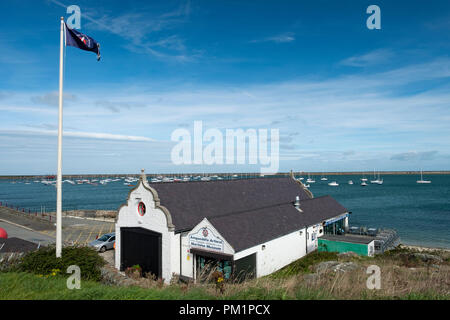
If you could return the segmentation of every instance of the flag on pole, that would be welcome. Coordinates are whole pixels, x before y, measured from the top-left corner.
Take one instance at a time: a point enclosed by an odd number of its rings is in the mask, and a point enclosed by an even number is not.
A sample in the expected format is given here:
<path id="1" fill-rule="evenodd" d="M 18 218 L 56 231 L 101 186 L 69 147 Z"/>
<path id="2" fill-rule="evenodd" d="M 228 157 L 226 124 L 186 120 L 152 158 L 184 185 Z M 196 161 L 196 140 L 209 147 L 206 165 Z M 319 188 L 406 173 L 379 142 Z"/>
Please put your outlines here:
<path id="1" fill-rule="evenodd" d="M 100 55 L 100 44 L 96 42 L 93 38 L 86 35 L 76 30 L 69 28 L 65 23 L 66 35 L 66 45 L 76 47 L 83 50 L 90 51 L 97 53 L 97 60 L 99 61 L 101 56 Z"/>

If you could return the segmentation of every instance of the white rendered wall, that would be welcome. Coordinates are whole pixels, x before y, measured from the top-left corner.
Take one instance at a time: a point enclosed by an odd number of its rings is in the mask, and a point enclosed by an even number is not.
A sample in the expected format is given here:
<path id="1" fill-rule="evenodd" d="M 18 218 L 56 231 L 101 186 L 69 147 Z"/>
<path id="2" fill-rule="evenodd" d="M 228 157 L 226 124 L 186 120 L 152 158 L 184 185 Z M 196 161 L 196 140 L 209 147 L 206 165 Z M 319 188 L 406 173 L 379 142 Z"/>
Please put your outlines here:
<path id="1" fill-rule="evenodd" d="M 251 254 L 256 253 L 256 261 L 257 277 L 265 276 L 276 271 L 302 257 L 306 255 L 306 248 L 305 229 L 302 229 L 270 241 L 236 253 L 233 259 L 237 260 Z M 265 249 L 262 251 L 262 245 L 265 245 Z"/>
<path id="2" fill-rule="evenodd" d="M 153 194 L 144 188 L 143 184 L 140 181 L 138 185 L 131 193 L 126 206 L 122 206 L 119 211 L 116 226 L 116 244 L 115 267 L 120 270 L 120 228 L 125 227 L 138 227 L 161 233 L 162 237 L 162 278 L 164 278 L 166 283 L 170 282 L 173 272 L 179 272 L 179 244 L 177 241 L 179 235 L 175 235 L 173 231 L 169 231 L 165 214 L 161 209 L 155 207 L 155 203 L 153 199 Z M 140 201 L 143 201 L 146 207 L 146 215 L 140 216 L 137 208 Z"/>
<path id="3" fill-rule="evenodd" d="M 375 241 L 373 241 L 369 243 L 368 246 L 368 256 L 369 256 L 373 257 L 375 252 Z"/>

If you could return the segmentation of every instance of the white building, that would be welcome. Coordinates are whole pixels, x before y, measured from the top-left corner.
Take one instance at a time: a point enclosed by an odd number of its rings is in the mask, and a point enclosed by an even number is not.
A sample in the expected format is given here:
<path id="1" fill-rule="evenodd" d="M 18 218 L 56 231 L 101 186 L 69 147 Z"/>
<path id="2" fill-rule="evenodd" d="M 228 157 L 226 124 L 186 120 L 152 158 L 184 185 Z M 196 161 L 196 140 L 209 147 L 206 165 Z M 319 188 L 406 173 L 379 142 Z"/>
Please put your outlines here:
<path id="1" fill-rule="evenodd" d="M 348 224 L 348 211 L 334 199 L 328 196 L 313 198 L 310 192 L 304 189 L 301 183 L 291 178 L 261 178 L 251 179 L 162 183 L 149 184 L 143 173 L 136 187 L 129 192 L 127 202 L 120 207 L 116 223 L 116 246 L 115 265 L 117 269 L 123 270 L 127 267 L 137 264 L 141 266 L 144 272 L 150 272 L 169 282 L 175 273 L 186 279 L 198 280 L 208 267 L 210 262 L 217 263 L 217 268 L 228 278 L 237 276 L 260 277 L 271 273 L 317 249 L 317 238 L 324 234 L 324 226 L 331 223 Z"/>

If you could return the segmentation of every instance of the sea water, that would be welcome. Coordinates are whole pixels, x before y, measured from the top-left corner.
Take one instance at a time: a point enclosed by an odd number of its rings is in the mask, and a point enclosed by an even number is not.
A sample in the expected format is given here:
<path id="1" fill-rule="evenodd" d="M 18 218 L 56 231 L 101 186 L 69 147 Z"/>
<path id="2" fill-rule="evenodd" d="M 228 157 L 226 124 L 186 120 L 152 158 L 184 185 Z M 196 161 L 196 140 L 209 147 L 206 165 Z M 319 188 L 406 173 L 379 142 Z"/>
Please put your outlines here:
<path id="1" fill-rule="evenodd" d="M 397 230 L 402 243 L 422 246 L 450 248 L 450 175 L 430 175 L 424 178 L 432 180 L 432 184 L 416 184 L 420 176 L 410 175 L 386 175 L 382 177 L 385 182 L 381 185 L 368 183 L 366 187 L 361 186 L 360 176 L 352 175 L 328 176 L 328 181 L 321 181 L 319 176 L 315 177 L 316 183 L 310 184 L 310 191 L 317 197 L 325 195 L 331 195 L 352 213 L 349 218 L 350 225 L 384 228 L 392 228 Z M 104 185 L 76 184 L 63 183 L 63 210 L 117 210 L 120 205 L 126 201 L 130 186 L 124 185 L 124 180 L 110 182 Z M 0 202 L 34 212 L 44 210 L 48 212 L 55 212 L 56 202 L 56 188 L 52 185 L 47 185 L 30 181 L 22 180 L 6 180 L 0 180 Z M 327 184 L 332 181 L 337 181 L 340 186 L 332 187 Z M 353 185 L 348 184 L 349 179 L 353 181 Z"/>

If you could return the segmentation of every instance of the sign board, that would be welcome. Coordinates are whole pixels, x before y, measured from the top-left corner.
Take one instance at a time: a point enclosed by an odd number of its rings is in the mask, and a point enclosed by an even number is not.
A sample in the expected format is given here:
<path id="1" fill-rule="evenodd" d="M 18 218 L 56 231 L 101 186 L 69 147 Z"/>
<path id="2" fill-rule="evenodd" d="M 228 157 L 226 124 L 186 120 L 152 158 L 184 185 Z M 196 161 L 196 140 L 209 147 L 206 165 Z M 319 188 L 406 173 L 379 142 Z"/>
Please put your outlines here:
<path id="1" fill-rule="evenodd" d="M 196 233 L 189 235 L 189 246 L 193 248 L 198 248 L 202 249 L 215 251 L 222 252 L 224 251 L 224 240 L 215 235 L 208 227 L 201 227 Z"/>

